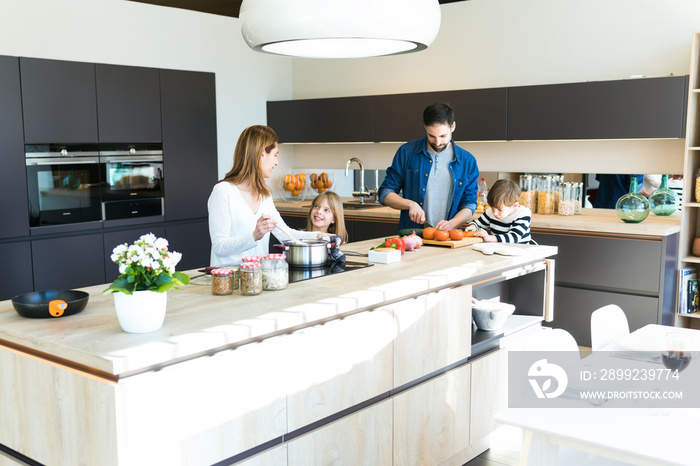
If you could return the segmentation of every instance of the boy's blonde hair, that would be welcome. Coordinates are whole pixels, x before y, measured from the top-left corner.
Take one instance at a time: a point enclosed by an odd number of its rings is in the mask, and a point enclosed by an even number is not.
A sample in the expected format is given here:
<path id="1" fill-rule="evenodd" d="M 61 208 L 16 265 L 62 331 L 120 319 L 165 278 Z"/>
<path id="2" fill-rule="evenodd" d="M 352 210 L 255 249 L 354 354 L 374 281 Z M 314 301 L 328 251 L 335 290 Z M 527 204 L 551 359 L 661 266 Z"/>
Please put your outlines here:
<path id="1" fill-rule="evenodd" d="M 330 224 L 328 228 L 328 233 L 340 236 L 343 244 L 348 242 L 348 235 L 344 219 L 344 213 L 342 201 L 339 195 L 331 191 L 326 191 L 317 195 L 313 200 L 307 218 L 307 231 L 313 231 L 314 226 L 312 221 L 313 207 L 320 204 L 320 203 L 324 198 L 327 202 L 334 217 L 334 223 Z"/>
<path id="2" fill-rule="evenodd" d="M 487 202 L 490 207 L 494 208 L 509 207 L 514 205 L 520 201 L 520 189 L 518 185 L 512 181 L 505 179 L 499 179 L 494 184 L 489 191 L 487 197 Z"/>

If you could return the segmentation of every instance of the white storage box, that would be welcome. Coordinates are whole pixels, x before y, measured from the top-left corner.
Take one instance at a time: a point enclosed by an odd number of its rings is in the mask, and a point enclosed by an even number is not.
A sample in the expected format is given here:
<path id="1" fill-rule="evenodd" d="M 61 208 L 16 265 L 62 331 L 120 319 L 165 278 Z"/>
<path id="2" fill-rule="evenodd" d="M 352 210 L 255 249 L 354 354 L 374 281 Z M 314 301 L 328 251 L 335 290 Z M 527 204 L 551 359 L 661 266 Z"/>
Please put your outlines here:
<path id="1" fill-rule="evenodd" d="M 390 263 L 399 262 L 401 259 L 401 251 L 397 249 L 391 248 L 376 248 L 368 252 L 368 261 L 375 263 L 382 263 L 386 264 Z"/>

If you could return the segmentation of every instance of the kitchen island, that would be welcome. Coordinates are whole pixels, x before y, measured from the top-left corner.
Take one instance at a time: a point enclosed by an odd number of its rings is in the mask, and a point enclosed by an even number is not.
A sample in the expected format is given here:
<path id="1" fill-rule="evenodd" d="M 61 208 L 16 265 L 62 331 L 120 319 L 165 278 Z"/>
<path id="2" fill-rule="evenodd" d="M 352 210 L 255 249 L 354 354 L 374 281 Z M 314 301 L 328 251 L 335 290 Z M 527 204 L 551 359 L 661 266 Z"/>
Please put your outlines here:
<path id="1" fill-rule="evenodd" d="M 425 247 L 404 254 L 401 262 L 370 267 L 290 284 L 286 290 L 265 292 L 258 296 L 213 296 L 197 270 L 189 271 L 194 283 L 168 294 L 168 313 L 162 330 L 147 334 L 125 334 L 118 325 L 111 296 L 100 295 L 106 286 L 89 287 L 90 301 L 83 313 L 58 319 L 27 319 L 19 317 L 8 300 L 0 304 L 0 410 L 0 444 L 44 465 L 263 464 L 415 464 L 425 460 L 461 465 L 486 449 L 492 413 L 504 405 L 506 353 L 498 350 L 500 337 L 538 327 L 551 297 L 546 258 L 557 253 L 555 247 L 522 245 L 524 256 L 487 256 L 468 248 Z M 470 308 L 472 294 L 480 299 L 497 296 L 516 305 L 517 310 L 503 332 L 480 332 L 472 327 Z M 365 253 L 377 240 L 346 245 L 346 249 Z"/>

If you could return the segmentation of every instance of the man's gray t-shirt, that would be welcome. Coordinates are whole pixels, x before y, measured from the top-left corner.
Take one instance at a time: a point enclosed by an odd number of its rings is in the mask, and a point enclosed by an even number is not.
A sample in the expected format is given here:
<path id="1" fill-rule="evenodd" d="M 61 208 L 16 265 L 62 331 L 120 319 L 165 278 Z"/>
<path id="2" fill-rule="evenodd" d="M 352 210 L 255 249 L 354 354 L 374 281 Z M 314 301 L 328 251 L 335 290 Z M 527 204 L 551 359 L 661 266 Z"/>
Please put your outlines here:
<path id="1" fill-rule="evenodd" d="M 452 177 L 448 168 L 450 163 L 454 158 L 454 148 L 451 143 L 448 148 L 439 153 L 435 153 L 428 144 L 427 149 L 432 159 L 432 164 L 430 173 L 428 179 L 425 198 L 423 208 L 426 218 L 426 223 L 431 226 L 435 226 L 440 220 L 449 220 L 447 217 L 451 203 L 452 193 Z"/>

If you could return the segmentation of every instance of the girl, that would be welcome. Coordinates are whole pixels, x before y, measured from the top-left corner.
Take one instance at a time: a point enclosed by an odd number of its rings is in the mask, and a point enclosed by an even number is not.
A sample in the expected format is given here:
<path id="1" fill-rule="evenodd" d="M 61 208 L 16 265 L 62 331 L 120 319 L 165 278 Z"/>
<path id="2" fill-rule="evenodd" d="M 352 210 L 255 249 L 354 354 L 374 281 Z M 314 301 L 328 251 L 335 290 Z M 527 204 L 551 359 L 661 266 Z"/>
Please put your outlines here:
<path id="1" fill-rule="evenodd" d="M 326 191 L 316 196 L 312 202 L 312 205 L 307 218 L 307 231 L 315 231 L 340 236 L 343 244 L 348 242 L 348 234 L 345 226 L 344 217 L 344 213 L 341 198 L 334 192 L 330 191 Z"/>

